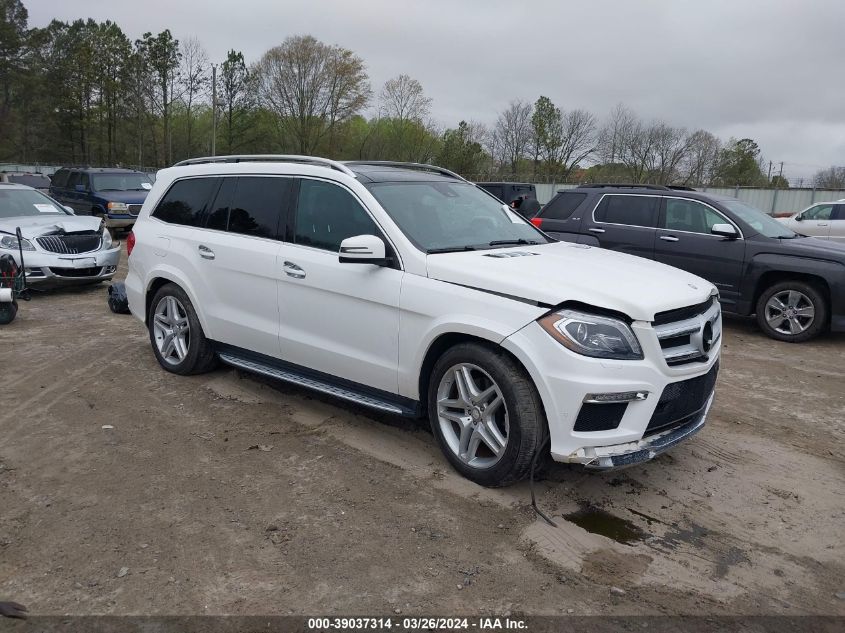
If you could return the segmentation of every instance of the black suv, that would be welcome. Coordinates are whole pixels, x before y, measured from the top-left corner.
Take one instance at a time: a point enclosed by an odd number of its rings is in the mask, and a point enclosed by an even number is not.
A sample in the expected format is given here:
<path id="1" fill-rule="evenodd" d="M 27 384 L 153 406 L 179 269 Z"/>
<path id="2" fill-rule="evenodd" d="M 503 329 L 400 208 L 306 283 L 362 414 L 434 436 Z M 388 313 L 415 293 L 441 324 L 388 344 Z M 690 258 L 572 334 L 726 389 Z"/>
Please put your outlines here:
<path id="1" fill-rule="evenodd" d="M 528 219 L 533 218 L 541 208 L 541 206 L 537 199 L 535 184 L 525 183 L 503 182 L 477 182 L 476 185 L 484 189 L 500 200 L 512 207 L 515 210 Z"/>
<path id="2" fill-rule="evenodd" d="M 656 260 L 682 269 L 707 279 L 719 288 L 724 312 L 755 316 L 762 330 L 773 338 L 790 342 L 801 342 L 811 339 L 827 328 L 837 332 L 845 331 L 845 246 L 797 234 L 767 214 L 732 197 L 653 185 L 586 185 L 558 192 L 531 222 L 557 239 L 602 247 Z"/>

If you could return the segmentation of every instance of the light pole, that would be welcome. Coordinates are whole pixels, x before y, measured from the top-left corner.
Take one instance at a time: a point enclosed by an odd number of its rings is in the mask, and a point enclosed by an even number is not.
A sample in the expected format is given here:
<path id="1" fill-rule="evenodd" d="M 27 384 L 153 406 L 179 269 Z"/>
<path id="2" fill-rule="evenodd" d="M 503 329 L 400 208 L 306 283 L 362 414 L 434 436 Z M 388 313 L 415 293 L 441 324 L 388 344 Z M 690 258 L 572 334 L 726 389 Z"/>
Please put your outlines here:
<path id="1" fill-rule="evenodd" d="M 216 110 L 217 102 L 216 95 L 217 93 L 216 86 L 217 64 L 212 64 L 212 127 L 211 150 L 211 155 L 216 156 Z"/>

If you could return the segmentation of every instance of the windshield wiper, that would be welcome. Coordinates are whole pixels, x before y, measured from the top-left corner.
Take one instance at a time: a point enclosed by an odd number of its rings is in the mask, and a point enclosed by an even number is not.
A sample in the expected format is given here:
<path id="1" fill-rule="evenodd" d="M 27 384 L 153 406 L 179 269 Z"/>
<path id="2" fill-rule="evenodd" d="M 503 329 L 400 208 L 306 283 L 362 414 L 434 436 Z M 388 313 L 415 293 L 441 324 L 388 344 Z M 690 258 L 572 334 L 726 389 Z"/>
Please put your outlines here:
<path id="1" fill-rule="evenodd" d="M 541 243 L 535 240 L 527 240 L 523 238 L 518 239 L 500 240 L 491 241 L 487 244 L 490 246 L 513 245 L 536 245 Z"/>
<path id="2" fill-rule="evenodd" d="M 472 251 L 477 250 L 476 247 L 469 245 L 462 246 L 429 249 L 425 252 L 428 254 L 432 254 L 445 253 L 457 252 Z"/>

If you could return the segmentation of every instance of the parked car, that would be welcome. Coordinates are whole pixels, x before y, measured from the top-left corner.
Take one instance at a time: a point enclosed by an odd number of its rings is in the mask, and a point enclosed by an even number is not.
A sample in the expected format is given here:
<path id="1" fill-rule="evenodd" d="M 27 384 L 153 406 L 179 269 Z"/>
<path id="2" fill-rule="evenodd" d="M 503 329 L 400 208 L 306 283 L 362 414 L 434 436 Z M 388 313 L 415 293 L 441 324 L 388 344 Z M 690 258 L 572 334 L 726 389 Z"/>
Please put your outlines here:
<path id="1" fill-rule="evenodd" d="M 12 171 L 14 172 L 0 172 L 0 183 L 9 183 L 25 185 L 36 189 L 44 193 L 48 192 L 51 182 L 49 177 L 41 173 L 23 172 Z"/>
<path id="2" fill-rule="evenodd" d="M 783 218 L 777 218 L 793 231 L 800 234 L 838 242 L 845 243 L 845 199 L 832 202 L 823 202 L 814 204 L 800 212 Z"/>
<path id="3" fill-rule="evenodd" d="M 802 236 L 772 217 L 734 198 L 714 194 L 644 185 L 588 185 L 558 193 L 531 222 L 554 238 L 620 251 L 672 265 L 707 279 L 718 287 L 723 310 L 741 315 L 755 315 L 762 330 L 772 338 L 795 343 L 810 340 L 826 329 L 845 332 L 845 246 Z"/>
<path id="4" fill-rule="evenodd" d="M 143 202 L 152 186 L 152 179 L 145 173 L 126 169 L 108 168 L 62 168 L 53 175 L 50 188 L 50 195 L 62 204 L 71 207 L 77 215 L 93 215 L 103 219 L 106 226 L 113 229 L 130 228 L 134 223 Z"/>
<path id="5" fill-rule="evenodd" d="M 382 411 L 410 416 L 427 415 L 444 454 L 457 471 L 483 485 L 502 485 L 525 478 L 538 454 L 595 468 L 611 468 L 646 461 L 702 429 L 712 402 L 720 352 L 721 318 L 714 285 L 675 268 L 600 249 L 553 241 L 495 198 L 450 171 L 436 167 L 397 163 L 337 162 L 315 157 L 193 159 L 161 171 L 128 239 L 129 265 L 126 287 L 131 312 L 147 326 L 154 356 L 164 369 L 177 375 L 207 372 L 217 360 Z"/>
<path id="6" fill-rule="evenodd" d="M 529 218 L 534 217 L 541 207 L 537 199 L 535 184 L 523 183 L 501 182 L 482 182 L 476 184 L 518 212 L 524 217 Z"/>
<path id="7" fill-rule="evenodd" d="M 20 245 L 23 251 L 26 280 L 29 285 L 59 285 L 97 283 L 111 278 L 117 269 L 120 252 L 119 246 L 114 244 L 108 230 L 103 227 L 100 218 L 75 216 L 46 195 L 30 187 L 11 184 L 0 184 L 0 254 L 11 254 L 17 266 L 21 266 L 16 228 L 20 227 L 23 239 Z"/>

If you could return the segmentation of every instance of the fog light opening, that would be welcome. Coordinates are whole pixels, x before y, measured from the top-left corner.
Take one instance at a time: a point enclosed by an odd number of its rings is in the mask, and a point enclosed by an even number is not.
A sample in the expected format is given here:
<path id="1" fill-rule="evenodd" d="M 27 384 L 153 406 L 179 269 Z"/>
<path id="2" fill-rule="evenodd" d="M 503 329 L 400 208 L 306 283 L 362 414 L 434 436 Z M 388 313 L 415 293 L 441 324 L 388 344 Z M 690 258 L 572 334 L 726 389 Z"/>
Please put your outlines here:
<path id="1" fill-rule="evenodd" d="M 646 400 L 649 395 L 649 391 L 629 391 L 625 392 L 599 393 L 587 394 L 583 401 L 586 404 L 600 404 L 623 403 Z"/>

